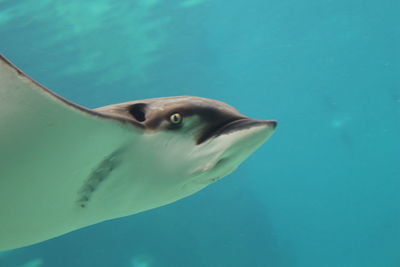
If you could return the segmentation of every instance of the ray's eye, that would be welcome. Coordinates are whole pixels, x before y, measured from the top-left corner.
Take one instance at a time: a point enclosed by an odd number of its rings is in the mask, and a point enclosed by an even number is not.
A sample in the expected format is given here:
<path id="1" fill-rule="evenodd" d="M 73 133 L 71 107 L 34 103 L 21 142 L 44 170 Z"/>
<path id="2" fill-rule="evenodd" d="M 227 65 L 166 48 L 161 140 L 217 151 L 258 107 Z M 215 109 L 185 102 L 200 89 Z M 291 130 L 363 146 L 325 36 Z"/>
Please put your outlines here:
<path id="1" fill-rule="evenodd" d="M 183 116 L 179 113 L 175 113 L 171 115 L 169 119 L 172 124 L 177 125 L 181 124 L 183 120 Z"/>

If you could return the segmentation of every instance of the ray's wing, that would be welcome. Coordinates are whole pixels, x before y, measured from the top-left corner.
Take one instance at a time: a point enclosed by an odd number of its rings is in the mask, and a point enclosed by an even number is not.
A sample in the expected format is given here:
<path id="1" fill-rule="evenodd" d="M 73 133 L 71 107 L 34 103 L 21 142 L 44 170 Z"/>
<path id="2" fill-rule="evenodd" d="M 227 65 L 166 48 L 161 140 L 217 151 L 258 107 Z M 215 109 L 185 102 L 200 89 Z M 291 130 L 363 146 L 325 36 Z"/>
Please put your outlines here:
<path id="1" fill-rule="evenodd" d="M 135 135 L 136 128 L 129 123 L 79 106 L 56 95 L 28 77 L 0 55 L 0 250 L 21 246 L 40 241 L 55 236 L 57 232 L 67 232 L 76 228 L 77 223 L 71 215 L 77 207 L 78 192 L 95 167 L 116 151 Z"/>

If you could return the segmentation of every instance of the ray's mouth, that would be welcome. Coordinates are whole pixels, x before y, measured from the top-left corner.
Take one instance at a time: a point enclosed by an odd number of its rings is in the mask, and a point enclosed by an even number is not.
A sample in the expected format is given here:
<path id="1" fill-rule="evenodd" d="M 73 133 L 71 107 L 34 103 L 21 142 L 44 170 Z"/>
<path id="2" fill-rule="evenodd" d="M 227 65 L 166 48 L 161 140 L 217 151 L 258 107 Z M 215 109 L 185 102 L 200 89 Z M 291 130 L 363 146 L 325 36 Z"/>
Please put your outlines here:
<path id="1" fill-rule="evenodd" d="M 239 118 L 234 118 L 212 126 L 207 128 L 201 135 L 197 142 L 198 145 L 208 140 L 213 137 L 216 137 L 221 135 L 230 133 L 254 127 L 263 125 L 267 125 L 275 130 L 277 122 L 273 120 L 259 120 L 253 119 L 246 117 L 237 117 Z"/>

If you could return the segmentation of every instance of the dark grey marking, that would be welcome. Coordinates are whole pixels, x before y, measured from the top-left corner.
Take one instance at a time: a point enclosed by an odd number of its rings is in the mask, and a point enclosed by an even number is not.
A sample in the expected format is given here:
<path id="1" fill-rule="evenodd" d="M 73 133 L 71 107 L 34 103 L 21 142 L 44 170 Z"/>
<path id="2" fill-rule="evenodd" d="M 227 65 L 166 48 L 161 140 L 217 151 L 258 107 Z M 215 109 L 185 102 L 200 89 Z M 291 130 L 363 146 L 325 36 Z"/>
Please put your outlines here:
<path id="1" fill-rule="evenodd" d="M 121 158 L 120 156 L 124 149 L 118 149 L 109 155 L 102 161 L 96 166 L 89 176 L 89 177 L 79 191 L 78 196 L 79 194 L 78 202 L 79 206 L 83 208 L 87 205 L 91 198 L 93 194 L 98 188 L 102 182 L 106 180 L 110 175 L 112 171 L 118 167 L 121 162 Z"/>
<path id="2" fill-rule="evenodd" d="M 228 120 L 230 121 L 234 119 L 245 118 L 243 115 L 237 114 L 219 109 L 217 106 L 199 106 L 193 105 L 189 102 L 183 104 L 181 103 L 171 107 L 167 110 L 163 110 L 162 114 L 158 114 L 144 123 L 145 127 L 149 129 L 157 129 L 160 125 L 163 120 L 169 121 L 170 116 L 175 113 L 180 113 L 183 117 L 183 121 L 187 117 L 195 115 L 199 116 L 207 124 L 212 124 L 221 123 L 221 120 L 225 122 Z"/>
<path id="3" fill-rule="evenodd" d="M 254 127 L 254 126 L 266 124 L 269 125 L 275 129 L 277 123 L 276 121 L 258 120 L 247 118 L 235 118 L 237 119 L 228 120 L 209 128 L 205 131 L 202 134 L 198 139 L 197 144 L 201 144 L 212 137 L 216 137 L 225 134 L 231 133 L 237 131 Z"/>

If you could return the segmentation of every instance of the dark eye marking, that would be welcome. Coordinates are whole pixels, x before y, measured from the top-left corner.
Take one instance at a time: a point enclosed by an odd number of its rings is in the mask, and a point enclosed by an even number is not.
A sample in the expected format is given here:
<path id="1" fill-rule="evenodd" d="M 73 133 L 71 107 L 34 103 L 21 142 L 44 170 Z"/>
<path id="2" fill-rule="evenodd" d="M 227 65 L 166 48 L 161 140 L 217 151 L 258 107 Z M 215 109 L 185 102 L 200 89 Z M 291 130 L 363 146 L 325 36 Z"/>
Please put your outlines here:
<path id="1" fill-rule="evenodd" d="M 137 103 L 139 104 L 133 104 L 133 105 L 129 107 L 129 112 L 137 121 L 142 122 L 146 120 L 146 116 L 145 111 L 146 104 L 142 103 Z"/>

